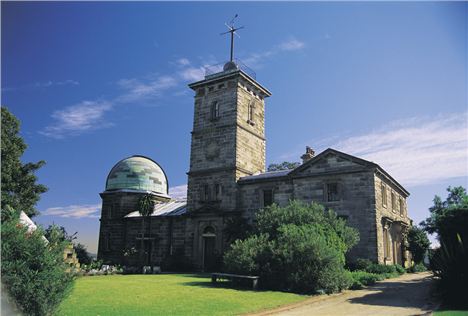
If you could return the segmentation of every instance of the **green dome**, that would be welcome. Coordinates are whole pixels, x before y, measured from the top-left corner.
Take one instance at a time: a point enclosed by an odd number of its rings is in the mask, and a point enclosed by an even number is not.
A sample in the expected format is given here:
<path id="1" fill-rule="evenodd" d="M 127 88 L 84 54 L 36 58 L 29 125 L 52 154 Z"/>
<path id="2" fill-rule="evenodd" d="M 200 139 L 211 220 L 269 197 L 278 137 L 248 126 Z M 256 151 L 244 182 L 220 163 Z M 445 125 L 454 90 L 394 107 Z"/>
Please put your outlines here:
<path id="1" fill-rule="evenodd" d="M 133 156 L 122 160 L 115 165 L 110 172 L 107 178 L 106 185 L 106 191 L 119 190 L 130 190 L 147 191 L 166 196 L 168 195 L 168 183 L 167 178 L 162 168 L 155 161 L 143 156 Z"/>

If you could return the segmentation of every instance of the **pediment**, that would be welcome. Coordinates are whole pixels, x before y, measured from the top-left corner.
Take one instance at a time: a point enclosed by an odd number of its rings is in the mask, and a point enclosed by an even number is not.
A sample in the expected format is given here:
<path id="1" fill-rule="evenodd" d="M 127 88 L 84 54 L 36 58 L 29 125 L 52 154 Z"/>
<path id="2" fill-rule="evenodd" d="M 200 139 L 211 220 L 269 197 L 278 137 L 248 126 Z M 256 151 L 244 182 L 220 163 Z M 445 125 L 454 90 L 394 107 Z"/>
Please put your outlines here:
<path id="1" fill-rule="evenodd" d="M 331 173 L 353 171 L 363 170 L 376 165 L 373 163 L 329 148 L 300 166 L 290 173 L 291 176 L 306 176 L 311 175 Z"/>

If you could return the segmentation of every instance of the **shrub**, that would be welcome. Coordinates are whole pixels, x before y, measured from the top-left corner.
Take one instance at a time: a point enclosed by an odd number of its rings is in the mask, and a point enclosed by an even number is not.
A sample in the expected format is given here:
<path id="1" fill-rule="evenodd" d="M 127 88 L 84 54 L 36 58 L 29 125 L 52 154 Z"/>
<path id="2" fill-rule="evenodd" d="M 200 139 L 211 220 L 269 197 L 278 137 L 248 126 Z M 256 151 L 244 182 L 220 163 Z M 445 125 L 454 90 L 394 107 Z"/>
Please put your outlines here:
<path id="1" fill-rule="evenodd" d="M 427 270 L 426 266 L 422 263 L 418 263 L 408 268 L 408 272 L 413 273 L 418 272 L 422 272 L 427 271 Z"/>
<path id="2" fill-rule="evenodd" d="M 354 271 L 349 273 L 353 281 L 352 285 L 351 285 L 350 289 L 361 289 L 363 286 L 368 285 L 372 285 L 376 283 L 376 281 L 380 281 L 384 278 L 380 275 L 363 271 Z"/>
<path id="3" fill-rule="evenodd" d="M 373 264 L 369 266 L 366 270 L 367 272 L 379 274 L 387 274 L 391 275 L 393 274 L 397 274 L 397 270 L 395 266 L 396 265 L 386 265 L 374 263 Z"/>
<path id="4" fill-rule="evenodd" d="M 51 238 L 48 243 L 43 238 L 43 232 L 39 229 L 31 233 L 27 233 L 27 228 L 21 225 L 16 217 L 1 224 L 1 236 L 2 240 L 1 249 L 2 263 L 1 267 L 2 279 L 9 293 L 14 299 L 24 314 L 31 315 L 48 315 L 52 314 L 64 297 L 68 294 L 73 282 L 72 274 L 66 272 L 67 266 L 63 260 L 63 254 L 65 243 Z"/>
<path id="5" fill-rule="evenodd" d="M 430 247 L 430 242 L 425 231 L 423 229 L 416 226 L 412 226 L 409 231 L 407 239 L 408 239 L 409 248 L 408 248 L 411 253 L 413 257 L 413 261 L 417 264 L 423 261 L 425 255 Z"/>
<path id="6" fill-rule="evenodd" d="M 406 273 L 406 271 L 404 267 L 398 264 L 396 264 L 394 265 L 397 273 L 401 275 L 405 273 Z"/>
<path id="7" fill-rule="evenodd" d="M 348 269 L 351 271 L 361 270 L 362 271 L 366 271 L 373 263 L 372 261 L 368 259 L 359 258 L 347 264 Z"/>
<path id="8" fill-rule="evenodd" d="M 260 285 L 265 288 L 287 290 L 297 292 L 324 292 L 329 293 L 339 291 L 348 287 L 352 281 L 350 276 L 344 268 L 344 255 L 358 240 L 357 230 L 349 227 L 331 211 L 325 211 L 323 207 L 314 203 L 310 205 L 292 201 L 289 205 L 283 208 L 274 205 L 258 213 L 254 234 L 244 240 L 238 240 L 231 245 L 231 249 L 224 256 L 225 270 L 235 273 L 260 275 Z"/>

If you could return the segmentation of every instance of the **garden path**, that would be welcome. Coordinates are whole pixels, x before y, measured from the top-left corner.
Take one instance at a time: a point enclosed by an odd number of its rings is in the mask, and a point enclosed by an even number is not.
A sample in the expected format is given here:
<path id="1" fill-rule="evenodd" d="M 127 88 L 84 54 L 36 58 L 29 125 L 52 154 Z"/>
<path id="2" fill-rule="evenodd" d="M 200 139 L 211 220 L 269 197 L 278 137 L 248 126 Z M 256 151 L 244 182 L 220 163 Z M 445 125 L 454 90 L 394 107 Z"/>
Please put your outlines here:
<path id="1" fill-rule="evenodd" d="M 400 277 L 379 282 L 374 285 L 361 290 L 349 291 L 335 295 L 314 297 L 304 302 L 269 311 L 264 311 L 253 315 L 282 315 L 286 316 L 325 315 L 418 315 L 430 314 L 435 307 L 436 303 L 431 296 L 431 290 L 433 283 L 432 274 L 426 272 L 422 273 L 410 274 L 405 274 Z"/>

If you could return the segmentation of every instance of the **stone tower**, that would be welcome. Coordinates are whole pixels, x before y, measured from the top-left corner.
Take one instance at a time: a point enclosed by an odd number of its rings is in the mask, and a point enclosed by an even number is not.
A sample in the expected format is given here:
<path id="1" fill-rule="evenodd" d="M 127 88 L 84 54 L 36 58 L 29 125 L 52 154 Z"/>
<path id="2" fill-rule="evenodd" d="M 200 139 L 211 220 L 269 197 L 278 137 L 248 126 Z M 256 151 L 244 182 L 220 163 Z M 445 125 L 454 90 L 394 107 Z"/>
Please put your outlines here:
<path id="1" fill-rule="evenodd" d="M 265 171 L 265 98 L 272 94 L 254 79 L 255 75 L 251 74 L 237 63 L 231 61 L 225 64 L 222 71 L 207 76 L 202 80 L 189 85 L 195 92 L 194 120 L 191 144 L 190 170 L 188 174 L 188 212 L 195 212 L 199 210 L 223 212 L 236 210 L 237 203 L 236 199 L 237 195 L 236 182 L 241 177 Z"/>
<path id="2" fill-rule="evenodd" d="M 194 120 L 191 145 L 190 169 L 188 173 L 187 209 L 189 216 L 187 223 L 187 232 L 192 238 L 187 254 L 191 253 L 192 261 L 196 267 L 209 271 L 216 267 L 227 244 L 223 230 L 229 217 L 240 216 L 237 180 L 241 177 L 265 171 L 265 133 L 264 128 L 265 98 L 272 94 L 257 82 L 254 75 L 237 63 L 230 61 L 224 65 L 222 71 L 206 75 L 204 79 L 188 86 L 195 91 Z"/>

